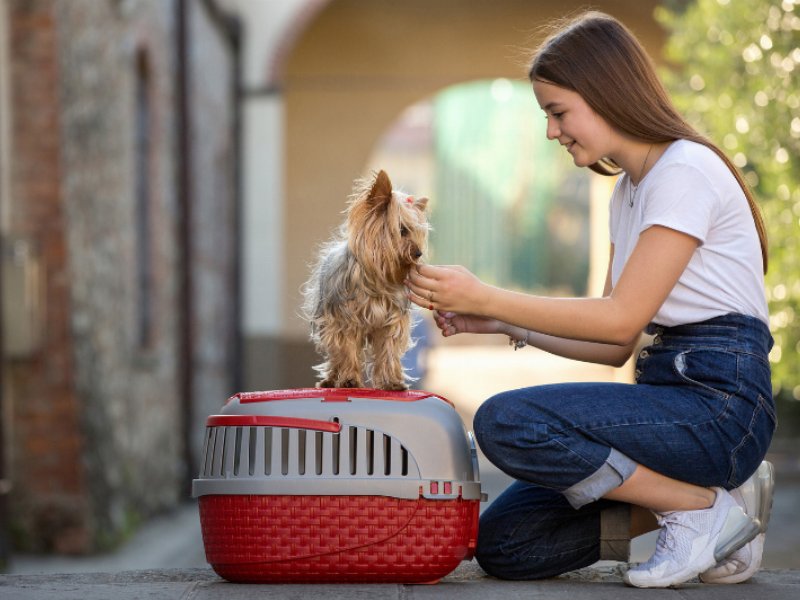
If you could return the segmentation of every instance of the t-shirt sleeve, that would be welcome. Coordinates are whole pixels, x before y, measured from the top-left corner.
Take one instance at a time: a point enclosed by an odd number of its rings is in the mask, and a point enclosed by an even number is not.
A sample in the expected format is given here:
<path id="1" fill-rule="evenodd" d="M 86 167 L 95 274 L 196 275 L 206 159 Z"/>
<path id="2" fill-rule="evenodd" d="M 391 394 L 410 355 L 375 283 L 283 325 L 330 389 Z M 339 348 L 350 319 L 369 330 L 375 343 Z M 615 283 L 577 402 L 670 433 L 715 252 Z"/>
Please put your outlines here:
<path id="1" fill-rule="evenodd" d="M 666 227 L 690 235 L 698 240 L 701 245 L 705 243 L 719 203 L 719 198 L 712 183 L 702 171 L 694 167 L 683 164 L 676 164 L 668 167 L 659 174 L 659 179 L 648 188 L 644 196 L 643 216 L 639 233 L 654 225 Z"/>

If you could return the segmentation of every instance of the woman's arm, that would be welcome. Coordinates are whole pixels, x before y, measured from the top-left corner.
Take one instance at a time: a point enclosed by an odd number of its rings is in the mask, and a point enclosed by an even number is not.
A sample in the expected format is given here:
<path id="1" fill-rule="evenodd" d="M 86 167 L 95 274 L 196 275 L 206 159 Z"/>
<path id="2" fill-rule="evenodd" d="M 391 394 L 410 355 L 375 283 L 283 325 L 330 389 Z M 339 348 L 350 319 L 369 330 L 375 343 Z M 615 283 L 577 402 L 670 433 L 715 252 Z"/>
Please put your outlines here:
<path id="1" fill-rule="evenodd" d="M 520 329 L 519 334 L 509 336 L 515 339 L 525 339 L 527 344 L 556 355 L 575 360 L 618 367 L 622 367 L 631 355 L 639 338 L 626 345 L 607 344 L 568 339 Z"/>
<path id="2" fill-rule="evenodd" d="M 485 334 L 489 333 L 506 335 L 515 340 L 524 340 L 527 344 L 553 354 L 571 359 L 613 366 L 622 366 L 630 356 L 635 346 L 635 342 L 625 346 L 598 343 L 567 339 L 534 332 L 494 319 L 436 311 L 435 320 L 445 338 L 462 333 Z"/>
<path id="3" fill-rule="evenodd" d="M 556 355 L 576 360 L 619 367 L 623 366 L 630 357 L 638 341 L 638 337 L 628 345 L 607 344 L 567 339 L 529 331 L 519 327 L 508 325 L 505 332 L 512 338 L 516 340 L 524 339 L 527 344 Z M 613 243 L 610 247 L 610 252 L 603 293 L 603 297 L 609 296 L 612 290 L 612 279 L 611 272 L 614 255 L 614 248 Z"/>
<path id="4" fill-rule="evenodd" d="M 669 228 L 654 225 L 643 232 L 616 285 L 607 296 L 599 298 L 552 298 L 519 293 L 487 285 L 463 268 L 423 266 L 409 276 L 410 297 L 418 306 L 427 307 L 432 303 L 427 299 L 432 292 L 436 310 L 485 316 L 537 333 L 567 339 L 631 347 L 663 303 L 686 267 L 698 244 L 696 238 Z"/>
<path id="5" fill-rule="evenodd" d="M 625 364 L 635 347 L 637 340 L 627 345 L 606 344 L 567 339 L 534 332 L 494 319 L 478 316 L 436 311 L 434 317 L 437 325 L 441 330 L 443 336 L 447 337 L 461 333 L 469 333 L 482 334 L 489 333 L 506 335 L 517 341 L 524 340 L 527 344 L 555 355 L 575 360 L 619 367 Z M 612 291 L 611 274 L 615 247 L 611 245 L 607 271 L 603 293 L 604 298 Z"/>

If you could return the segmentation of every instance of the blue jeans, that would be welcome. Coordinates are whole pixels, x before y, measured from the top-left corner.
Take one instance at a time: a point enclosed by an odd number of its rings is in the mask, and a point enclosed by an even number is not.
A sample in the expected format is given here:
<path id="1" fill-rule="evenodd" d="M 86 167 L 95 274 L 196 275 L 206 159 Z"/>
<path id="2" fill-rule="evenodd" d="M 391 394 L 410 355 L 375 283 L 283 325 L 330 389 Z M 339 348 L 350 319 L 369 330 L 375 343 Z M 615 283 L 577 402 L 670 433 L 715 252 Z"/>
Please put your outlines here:
<path id="1" fill-rule="evenodd" d="M 474 431 L 481 449 L 492 463 L 517 480 L 485 510 L 481 518 L 476 558 L 486 573 L 506 579 L 532 579 L 548 577 L 589 565 L 599 559 L 600 511 L 611 502 L 601 498 L 628 478 L 639 464 L 672 478 L 702 486 L 738 487 L 754 472 L 766 454 L 776 425 L 768 356 L 773 341 L 766 324 L 755 318 L 733 314 L 698 323 L 671 327 L 652 326 L 653 343 L 641 351 L 636 364 L 636 384 L 588 383 L 546 385 L 504 392 L 486 401 L 475 414 Z"/>

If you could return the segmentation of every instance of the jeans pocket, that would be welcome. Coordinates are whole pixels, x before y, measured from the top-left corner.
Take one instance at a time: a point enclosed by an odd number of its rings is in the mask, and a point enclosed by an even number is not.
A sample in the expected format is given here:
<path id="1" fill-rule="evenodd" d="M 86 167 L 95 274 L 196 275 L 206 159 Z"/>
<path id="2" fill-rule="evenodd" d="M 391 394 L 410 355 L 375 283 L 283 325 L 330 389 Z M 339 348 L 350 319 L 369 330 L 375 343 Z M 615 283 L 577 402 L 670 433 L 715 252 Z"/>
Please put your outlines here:
<path id="1" fill-rule="evenodd" d="M 769 401 L 759 394 L 757 401 L 747 433 L 731 453 L 730 470 L 728 481 L 729 487 L 739 487 L 753 473 L 765 456 L 770 444 L 777 425 L 777 421 L 774 409 Z"/>
<path id="2" fill-rule="evenodd" d="M 715 395 L 725 399 L 739 392 L 742 384 L 739 380 L 738 357 L 737 353 L 722 349 L 706 348 L 698 348 L 680 352 L 673 358 L 673 367 L 676 373 L 684 382 L 701 388 Z"/>

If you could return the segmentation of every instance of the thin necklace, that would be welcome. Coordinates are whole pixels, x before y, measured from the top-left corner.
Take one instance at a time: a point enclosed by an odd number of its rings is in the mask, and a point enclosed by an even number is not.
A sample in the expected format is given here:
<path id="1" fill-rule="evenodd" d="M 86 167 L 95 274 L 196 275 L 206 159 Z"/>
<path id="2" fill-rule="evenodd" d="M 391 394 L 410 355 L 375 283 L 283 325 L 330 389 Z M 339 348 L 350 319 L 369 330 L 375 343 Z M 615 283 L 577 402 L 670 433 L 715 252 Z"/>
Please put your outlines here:
<path id="1" fill-rule="evenodd" d="M 646 165 L 650 155 L 653 146 L 652 142 L 649 147 L 643 163 L 641 168 L 638 180 L 639 183 L 635 185 L 630 180 L 629 185 L 629 206 L 633 208 L 635 194 L 638 188 L 638 186 L 642 181 Z"/>

